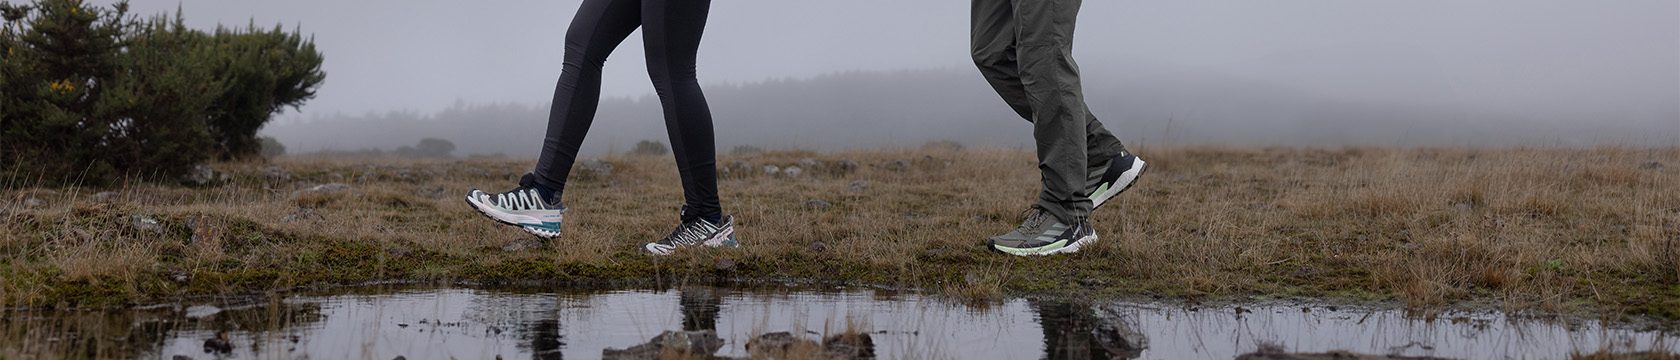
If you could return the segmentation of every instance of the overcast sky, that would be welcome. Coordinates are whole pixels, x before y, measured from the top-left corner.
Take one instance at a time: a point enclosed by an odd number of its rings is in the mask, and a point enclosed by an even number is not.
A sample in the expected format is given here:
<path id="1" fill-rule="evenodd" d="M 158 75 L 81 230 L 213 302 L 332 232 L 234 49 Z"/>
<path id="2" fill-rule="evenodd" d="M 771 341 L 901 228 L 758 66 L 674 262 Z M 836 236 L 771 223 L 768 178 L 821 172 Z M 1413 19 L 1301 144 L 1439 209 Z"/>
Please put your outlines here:
<path id="1" fill-rule="evenodd" d="M 1124 73 L 1126 64 L 1152 64 L 1278 83 L 1316 93 L 1420 105 L 1443 104 L 1511 114 L 1575 114 L 1574 118 L 1613 121 L 1624 119 L 1665 126 L 1656 130 L 1680 132 L 1680 26 L 1680 0 L 1470 0 L 1370 1 L 1320 0 L 1126 1 L 1086 0 L 1076 37 L 1076 56 L 1087 73 Z M 547 104 L 560 69 L 564 31 L 579 3 L 575 0 L 491 0 L 469 1 L 407 0 L 138 0 L 130 4 L 141 15 L 184 9 L 188 26 L 206 29 L 220 24 L 301 27 L 326 55 L 327 82 L 301 114 L 287 113 L 286 120 L 322 114 L 401 110 L 433 112 L 455 103 L 509 102 Z M 968 0 L 715 0 L 699 61 L 702 84 L 737 83 L 847 71 L 941 68 L 971 69 L 967 48 Z M 608 61 L 604 90 L 609 97 L 650 94 L 637 32 Z"/>

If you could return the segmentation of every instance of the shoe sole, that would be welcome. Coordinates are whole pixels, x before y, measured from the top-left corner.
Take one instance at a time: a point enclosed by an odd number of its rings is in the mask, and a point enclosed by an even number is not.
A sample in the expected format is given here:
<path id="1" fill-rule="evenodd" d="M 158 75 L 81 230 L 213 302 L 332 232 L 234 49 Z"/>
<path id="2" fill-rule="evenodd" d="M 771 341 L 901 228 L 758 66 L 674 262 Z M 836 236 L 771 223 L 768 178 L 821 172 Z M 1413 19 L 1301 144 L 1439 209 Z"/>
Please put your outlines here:
<path id="1" fill-rule="evenodd" d="M 1007 254 L 1019 256 L 1040 256 L 1075 253 L 1081 249 L 1094 243 L 1098 240 L 1098 236 L 1094 233 L 1080 238 L 1069 244 L 1060 248 L 1038 251 L 1038 249 L 1044 249 L 1045 247 L 1030 249 L 1022 249 L 1003 247 L 999 247 L 990 241 L 988 241 L 988 247 L 994 251 Z M 1048 245 L 1047 247 L 1054 245 Z"/>
<path id="2" fill-rule="evenodd" d="M 739 246 L 732 224 L 724 228 L 717 234 L 700 243 L 702 246 L 711 247 L 727 247 L 734 248 Z M 643 246 L 644 250 L 656 255 L 669 255 L 675 252 L 679 247 L 666 248 L 655 243 L 648 243 Z"/>
<path id="3" fill-rule="evenodd" d="M 1141 158 L 1133 157 L 1134 162 L 1131 169 L 1123 173 L 1116 179 L 1115 183 L 1124 185 L 1108 189 L 1093 199 L 1093 211 L 1098 208 L 1109 200 L 1132 187 L 1135 183 L 1147 169 L 1147 163 L 1141 160 Z"/>
<path id="4" fill-rule="evenodd" d="M 463 199 L 476 211 L 485 216 L 499 223 L 519 227 L 526 232 L 535 236 L 546 239 L 553 239 L 558 238 L 562 235 L 557 229 L 560 224 L 551 225 L 556 229 L 548 229 L 547 223 L 533 217 L 522 215 L 504 213 L 499 211 L 493 211 L 475 201 L 470 193 Z M 520 221 L 526 221 L 545 224 L 546 225 L 540 226 L 529 225 Z"/>

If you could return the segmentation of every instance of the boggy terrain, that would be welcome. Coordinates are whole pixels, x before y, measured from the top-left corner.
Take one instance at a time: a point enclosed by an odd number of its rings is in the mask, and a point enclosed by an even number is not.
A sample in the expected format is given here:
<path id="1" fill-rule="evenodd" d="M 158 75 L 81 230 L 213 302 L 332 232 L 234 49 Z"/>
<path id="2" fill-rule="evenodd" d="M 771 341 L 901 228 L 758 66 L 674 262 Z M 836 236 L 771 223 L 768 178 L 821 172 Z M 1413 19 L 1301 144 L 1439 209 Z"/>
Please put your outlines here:
<path id="1" fill-rule="evenodd" d="M 1151 296 L 1190 299 L 1336 298 L 1358 300 L 1395 300 L 1420 309 L 1470 304 L 1504 309 L 1673 322 L 1680 314 L 1680 148 L 1322 148 L 1158 146 L 1135 148 L 1152 165 L 1139 184 L 1093 215 L 1101 241 L 1076 255 L 1018 258 L 982 249 L 985 238 L 1011 229 L 1039 190 L 1032 151 L 931 146 L 918 150 L 736 153 L 719 157 L 721 196 L 727 213 L 736 216 L 741 248 L 687 250 L 666 258 L 647 255 L 638 246 L 664 236 L 676 223 L 681 192 L 670 156 L 612 156 L 578 165 L 565 199 L 570 208 L 563 238 L 545 242 L 480 216 L 461 200 L 468 188 L 510 189 L 533 161 L 484 159 L 443 160 L 284 158 L 268 161 L 212 164 L 218 174 L 199 186 L 135 184 L 115 189 L 44 189 L 9 183 L 0 199 L 0 307 L 99 307 L 162 302 L 172 298 L 380 282 L 507 283 L 581 285 L 775 281 L 860 284 L 921 289 L 971 300 L 1006 296 Z"/>

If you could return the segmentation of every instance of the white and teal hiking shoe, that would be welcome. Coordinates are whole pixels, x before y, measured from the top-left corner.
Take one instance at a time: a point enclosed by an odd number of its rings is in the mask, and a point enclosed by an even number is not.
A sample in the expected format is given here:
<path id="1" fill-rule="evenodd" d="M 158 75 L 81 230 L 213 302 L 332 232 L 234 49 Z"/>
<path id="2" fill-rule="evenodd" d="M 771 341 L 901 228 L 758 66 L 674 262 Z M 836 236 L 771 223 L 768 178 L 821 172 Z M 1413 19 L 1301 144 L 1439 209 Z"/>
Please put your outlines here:
<path id="1" fill-rule="evenodd" d="M 501 223 L 520 227 L 527 232 L 536 236 L 547 239 L 561 237 L 560 229 L 563 214 L 568 210 L 559 199 L 542 199 L 534 182 L 534 175 L 526 174 L 521 180 L 518 188 L 502 193 L 489 193 L 476 189 L 470 190 L 465 198 L 466 202 L 475 209 L 486 216 Z"/>
<path id="2" fill-rule="evenodd" d="M 1087 189 L 1091 189 L 1091 199 L 1093 203 L 1093 210 L 1099 207 L 1115 196 L 1130 188 L 1147 168 L 1147 163 L 1127 151 L 1123 151 L 1102 167 L 1094 168 L 1089 174 L 1089 184 Z"/>
<path id="3" fill-rule="evenodd" d="M 1014 255 L 1047 255 L 1078 252 L 1081 248 L 1096 242 L 1098 238 L 1088 221 L 1083 219 L 1077 224 L 1064 224 L 1046 210 L 1035 205 L 1027 210 L 1024 222 L 1012 232 L 992 238 L 987 241 L 987 246 L 996 251 Z"/>
<path id="4" fill-rule="evenodd" d="M 664 238 L 658 241 L 644 245 L 644 249 L 656 255 L 669 255 L 679 248 L 688 247 L 698 245 L 710 247 L 739 247 L 733 228 L 733 217 L 724 215 L 718 225 L 698 217 L 685 220 L 674 230 Z"/>

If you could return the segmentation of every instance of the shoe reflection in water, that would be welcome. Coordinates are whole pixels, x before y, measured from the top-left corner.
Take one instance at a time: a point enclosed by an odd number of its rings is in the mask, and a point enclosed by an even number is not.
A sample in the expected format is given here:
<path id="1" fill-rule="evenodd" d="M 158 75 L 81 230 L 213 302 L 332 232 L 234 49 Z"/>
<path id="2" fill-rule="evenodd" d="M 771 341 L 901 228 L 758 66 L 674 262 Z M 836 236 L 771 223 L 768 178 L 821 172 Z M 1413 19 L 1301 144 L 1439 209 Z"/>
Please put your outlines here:
<path id="1" fill-rule="evenodd" d="M 1036 301 L 1031 304 L 1044 334 L 1045 358 L 1054 360 L 1069 359 L 1134 359 L 1140 357 L 1147 346 L 1147 340 L 1136 327 L 1135 322 L 1128 321 L 1117 313 L 1110 311 L 1099 311 L 1091 306 L 1060 302 Z"/>

